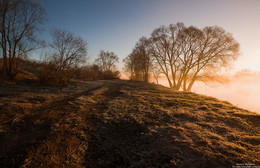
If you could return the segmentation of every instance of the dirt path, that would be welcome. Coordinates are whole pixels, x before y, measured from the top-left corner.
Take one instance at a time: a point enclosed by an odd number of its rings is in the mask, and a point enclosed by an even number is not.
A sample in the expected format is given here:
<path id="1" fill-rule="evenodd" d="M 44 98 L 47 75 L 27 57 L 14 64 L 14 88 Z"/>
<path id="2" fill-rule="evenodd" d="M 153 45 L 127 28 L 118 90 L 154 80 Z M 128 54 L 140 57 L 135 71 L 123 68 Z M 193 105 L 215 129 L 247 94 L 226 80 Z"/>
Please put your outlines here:
<path id="1" fill-rule="evenodd" d="M 0 146 L 1 150 L 0 157 L 0 161 L 2 167 L 44 167 L 84 167 L 85 163 L 85 152 L 87 149 L 88 145 L 89 131 L 91 133 L 93 113 L 99 113 L 108 99 L 110 99 L 118 94 L 119 86 L 108 82 L 107 84 L 95 87 L 73 95 L 61 100 L 55 101 L 37 109 L 33 109 L 31 114 L 18 119 L 22 122 L 15 122 L 11 129 L 6 135 L 2 136 Z"/>

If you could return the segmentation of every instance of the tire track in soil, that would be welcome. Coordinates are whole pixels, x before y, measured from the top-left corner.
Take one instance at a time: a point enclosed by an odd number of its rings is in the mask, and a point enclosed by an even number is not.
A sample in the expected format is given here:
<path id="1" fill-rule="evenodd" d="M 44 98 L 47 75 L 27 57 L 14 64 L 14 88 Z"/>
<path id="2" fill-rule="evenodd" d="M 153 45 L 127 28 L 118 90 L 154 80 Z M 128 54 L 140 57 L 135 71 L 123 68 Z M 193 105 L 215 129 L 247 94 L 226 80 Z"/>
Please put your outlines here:
<path id="1" fill-rule="evenodd" d="M 26 166 L 26 164 L 30 167 L 38 167 L 37 165 L 33 165 L 29 166 L 32 161 L 28 158 L 35 156 L 41 158 L 40 156 L 36 156 L 32 151 L 36 151 L 44 143 L 52 143 L 51 141 L 58 137 L 64 139 L 60 137 L 61 133 L 57 134 L 59 131 L 64 133 L 66 132 L 65 127 L 61 127 L 62 123 L 64 124 L 65 119 L 71 118 L 73 113 L 70 113 L 76 110 L 75 105 L 68 103 L 74 101 L 82 95 L 88 97 L 94 94 L 92 92 L 99 89 L 104 85 L 91 88 L 79 93 L 64 98 L 64 99 L 52 102 L 48 104 L 31 110 L 30 116 L 29 114 L 20 119 L 21 122 L 9 123 L 12 127 L 8 133 L 0 137 L 0 167 L 6 168 Z M 75 126 L 76 122 L 72 121 L 70 122 L 66 121 L 67 125 L 72 124 L 71 127 Z M 58 144 L 59 148 L 63 147 Z M 39 165 L 39 167 L 43 166 L 44 165 Z M 59 129 L 58 125 L 60 124 Z M 74 118 L 75 120 L 75 113 Z"/>
<path id="2" fill-rule="evenodd" d="M 81 94 L 77 94 L 72 97 L 65 100 L 61 101 L 70 105 L 64 105 L 61 109 L 57 108 L 50 111 L 62 115 L 62 118 L 53 119 L 54 117 L 50 117 L 53 121 L 50 127 L 50 130 L 46 137 L 40 141 L 37 145 L 35 145 L 28 150 L 28 153 L 23 162 L 22 167 L 86 167 L 87 164 L 85 155 L 88 150 L 88 141 L 91 137 L 91 131 L 95 129 L 95 114 L 103 111 L 107 102 L 114 97 L 120 94 L 119 90 L 120 88 L 119 84 L 107 83 L 105 86 L 85 92 Z M 55 103 L 54 105 L 56 107 L 58 106 Z"/>
<path id="3" fill-rule="evenodd" d="M 85 158 L 86 164 L 85 162 L 85 167 L 96 167 L 98 159 L 99 156 L 97 156 L 95 155 L 95 151 L 99 148 L 95 142 L 96 141 L 95 138 L 97 135 L 95 135 L 97 131 L 97 125 L 101 122 L 99 118 L 95 115 L 97 115 L 103 112 L 107 107 L 108 101 L 112 101 L 113 99 L 121 94 L 120 90 L 121 86 L 120 85 L 122 84 L 114 84 L 109 86 L 109 90 L 105 92 L 104 93 L 100 98 L 101 101 L 93 106 L 93 108 L 89 114 L 87 119 L 86 120 L 88 123 L 88 127 L 87 134 L 89 139 L 88 140 L 88 147 L 85 154 Z"/>

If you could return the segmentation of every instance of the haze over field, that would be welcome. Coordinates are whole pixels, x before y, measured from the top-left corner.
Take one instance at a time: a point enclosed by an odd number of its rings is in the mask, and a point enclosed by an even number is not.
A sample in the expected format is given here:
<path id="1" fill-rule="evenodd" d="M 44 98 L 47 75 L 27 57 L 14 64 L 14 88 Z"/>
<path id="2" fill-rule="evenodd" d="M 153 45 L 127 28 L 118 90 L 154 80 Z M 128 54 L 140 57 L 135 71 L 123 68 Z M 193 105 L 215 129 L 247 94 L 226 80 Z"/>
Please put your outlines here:
<path id="1" fill-rule="evenodd" d="M 252 111 L 259 113 L 260 113 L 260 106 L 259 102 L 260 98 L 260 77 L 259 72 L 251 72 L 243 75 L 237 76 L 239 75 L 230 75 L 229 78 L 230 81 L 226 83 L 222 84 L 218 83 L 210 83 L 206 84 L 201 82 L 195 84 L 192 90 L 193 92 L 209 96 L 212 96 L 222 100 L 228 101 L 233 104 L 239 107 Z M 167 80 L 166 80 L 162 78 L 161 79 L 158 83 L 168 87 L 169 86 Z"/>
<path id="2" fill-rule="evenodd" d="M 199 85 L 201 86 L 194 87 L 193 91 L 197 93 L 203 94 L 215 97 L 219 99 L 228 101 L 233 104 L 239 107 L 250 110 L 255 112 L 260 113 L 260 106 L 259 102 L 260 98 L 260 82 L 255 80 L 253 79 L 255 78 L 244 78 L 240 79 L 234 80 L 229 83 L 222 85 L 216 85 L 208 86 L 204 84 Z"/>

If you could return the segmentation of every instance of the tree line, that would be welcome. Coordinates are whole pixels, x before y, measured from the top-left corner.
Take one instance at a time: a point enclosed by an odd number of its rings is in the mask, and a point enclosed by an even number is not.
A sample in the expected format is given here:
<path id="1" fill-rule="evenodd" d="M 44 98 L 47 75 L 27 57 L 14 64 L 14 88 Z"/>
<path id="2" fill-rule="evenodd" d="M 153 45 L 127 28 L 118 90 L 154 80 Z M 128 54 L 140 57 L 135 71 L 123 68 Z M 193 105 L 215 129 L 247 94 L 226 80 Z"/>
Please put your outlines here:
<path id="1" fill-rule="evenodd" d="M 46 20 L 46 12 L 38 0 L 0 0 L 0 78 L 3 79 L 14 80 L 14 79 L 19 71 L 21 62 L 26 59 L 31 52 L 37 49 L 47 47 L 51 51 L 45 54 L 45 59 L 39 64 L 38 73 L 37 73 L 40 83 L 45 84 L 66 84 L 73 77 L 88 79 L 110 79 L 119 78 L 120 73 L 117 71 L 116 66 L 119 58 L 115 53 L 101 50 L 98 57 L 93 65 L 83 66 L 87 59 L 87 43 L 83 38 L 72 33 L 61 29 L 53 29 L 51 32 L 52 42 L 47 43 L 37 38 L 38 33 L 42 32 L 42 27 L 41 27 Z M 89 73 L 93 73 L 86 75 L 83 73 Z"/>
<path id="2" fill-rule="evenodd" d="M 178 23 L 176 24 L 171 24 L 168 26 L 162 26 L 154 30 L 151 34 L 149 38 L 141 37 L 135 46 L 131 54 L 127 56 L 124 60 L 126 72 L 130 74 L 130 79 L 148 82 L 151 77 L 158 81 L 158 76 L 163 75 L 167 80 L 170 87 L 176 90 L 190 91 L 196 81 L 208 81 L 216 79 L 217 73 L 223 68 L 229 66 L 231 62 L 235 60 L 239 54 L 239 44 L 230 33 L 226 32 L 223 28 L 216 26 L 212 26 L 201 29 L 191 26 L 187 27 L 182 23 Z"/>

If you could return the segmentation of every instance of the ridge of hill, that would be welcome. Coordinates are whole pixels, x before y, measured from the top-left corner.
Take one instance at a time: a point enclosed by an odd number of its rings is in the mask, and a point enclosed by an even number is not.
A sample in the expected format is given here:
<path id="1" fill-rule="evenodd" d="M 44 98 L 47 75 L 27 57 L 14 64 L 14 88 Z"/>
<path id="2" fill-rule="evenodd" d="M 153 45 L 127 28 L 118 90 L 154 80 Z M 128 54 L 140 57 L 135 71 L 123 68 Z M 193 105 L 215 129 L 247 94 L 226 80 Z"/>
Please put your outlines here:
<path id="1" fill-rule="evenodd" d="M 260 115 L 234 106 L 228 102 L 189 92 L 175 92 L 168 88 L 158 85 L 133 81 L 115 80 L 105 81 L 79 82 L 73 86 L 61 87 L 54 87 L 4 86 L 0 87 L 0 146 L 1 150 L 0 155 L 0 167 L 113 167 L 131 167 L 135 168 L 142 167 L 201 167 L 230 167 L 242 163 L 249 163 L 260 167 Z"/>

